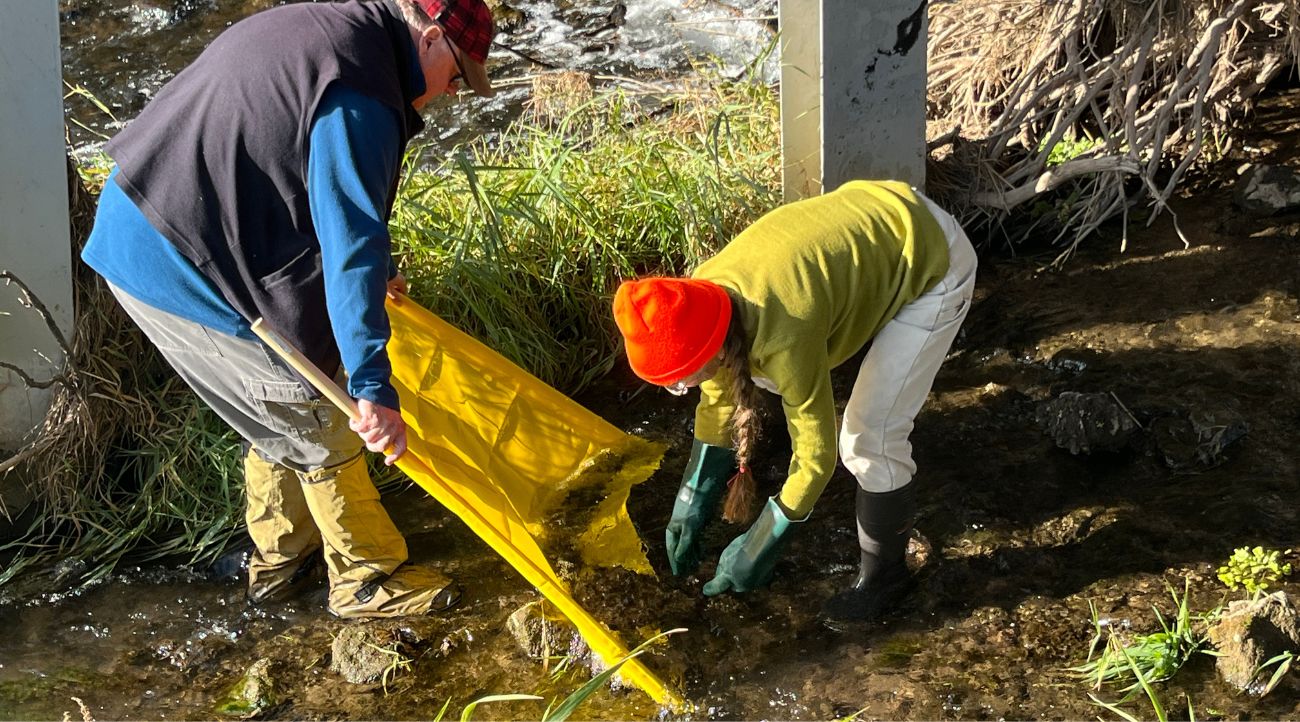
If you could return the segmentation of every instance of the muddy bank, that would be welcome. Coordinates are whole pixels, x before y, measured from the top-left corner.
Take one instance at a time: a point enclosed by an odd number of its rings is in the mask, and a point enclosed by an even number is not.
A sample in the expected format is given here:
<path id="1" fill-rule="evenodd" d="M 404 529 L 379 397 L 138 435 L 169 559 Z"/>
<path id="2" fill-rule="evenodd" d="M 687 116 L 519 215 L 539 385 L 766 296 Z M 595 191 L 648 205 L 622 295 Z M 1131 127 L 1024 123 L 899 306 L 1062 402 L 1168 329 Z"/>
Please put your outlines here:
<path id="1" fill-rule="evenodd" d="M 1172 611 L 1166 587 L 1190 577 L 1193 607 L 1207 611 L 1227 594 L 1213 572 L 1239 546 L 1295 548 L 1300 542 L 1295 442 L 1300 402 L 1300 216 L 1258 218 L 1233 207 L 1229 187 L 1236 162 L 1295 162 L 1300 93 L 1291 91 L 1269 103 L 1255 125 L 1263 134 L 1174 206 L 1191 246 L 1184 248 L 1166 215 L 1148 229 L 1135 222 L 1125 254 L 1112 228 L 1060 272 L 1042 271 L 1043 259 L 992 253 L 983 258 L 976 305 L 913 433 L 921 517 L 917 525 L 933 549 L 903 610 L 881 623 L 833 632 L 813 618 L 822 601 L 850 578 L 856 556 L 852 514 L 853 480 L 841 469 L 765 592 L 708 600 L 699 595 L 719 552 L 738 530 L 718 523 L 704 539 L 708 557 L 699 577 L 675 579 L 665 574 L 662 533 L 688 447 L 692 401 L 645 389 L 618 373 L 581 400 L 624 428 L 672 445 L 662 470 L 633 492 L 629 505 L 661 580 L 611 574 L 576 590 L 586 605 L 630 639 L 677 626 L 689 628 L 648 664 L 681 684 L 702 719 L 828 719 L 863 711 L 864 717 L 921 719 L 1092 718 L 1100 712 L 1063 670 L 1082 661 L 1093 632 L 1088 603 L 1113 622 L 1142 632 L 1157 629 L 1151 606 Z M 450 715 L 486 693 L 533 692 L 552 699 L 578 686 L 586 675 L 555 660 L 546 668 L 523 654 L 505 629 L 507 615 L 538 596 L 458 522 L 414 488 L 385 499 L 418 561 L 436 562 L 466 585 L 465 603 L 447 616 L 409 622 L 408 663 L 387 680 L 353 684 L 331 669 L 334 638 L 348 625 L 325 616 L 323 588 L 281 608 L 247 608 L 239 578 L 169 566 L 129 571 L 78 596 L 48 595 L 0 603 L 0 719 L 59 718 L 82 698 L 95 718 L 212 718 L 222 697 L 260 660 L 275 684 L 275 703 L 257 713 L 269 719 L 430 719 L 451 699 Z M 1113 450 L 1076 455 L 1060 447 L 1038 422 L 1040 405 L 1067 393 L 1111 395 L 1140 428 Z M 1216 677 L 1212 658 L 1200 655 L 1161 691 L 1168 709 L 1185 711 L 1189 697 L 1199 719 L 1296 718 L 1300 697 L 1287 686 L 1260 700 L 1240 696 Z M 1241 421 L 1249 430 L 1211 463 L 1172 464 L 1157 432 L 1172 420 Z M 602 692 L 576 715 L 588 719 L 655 719 L 662 713 L 638 693 Z M 775 493 L 788 454 L 775 424 L 758 467 L 767 493 Z M 520 702 L 479 707 L 476 719 L 537 718 L 545 706 Z M 851 363 L 836 376 L 843 400 L 853 376 Z M 1289 579 L 1280 588 L 1300 595 L 1300 583 Z M 1128 708 L 1150 718 L 1141 701 Z"/>

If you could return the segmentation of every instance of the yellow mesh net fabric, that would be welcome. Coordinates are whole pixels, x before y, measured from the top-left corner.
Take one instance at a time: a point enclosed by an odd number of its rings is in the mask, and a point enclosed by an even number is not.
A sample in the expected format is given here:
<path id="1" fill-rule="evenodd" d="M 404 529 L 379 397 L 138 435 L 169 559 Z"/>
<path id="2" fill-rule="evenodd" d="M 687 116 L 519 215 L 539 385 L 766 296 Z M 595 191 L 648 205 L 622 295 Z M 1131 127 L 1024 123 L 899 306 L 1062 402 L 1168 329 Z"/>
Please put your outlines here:
<path id="1" fill-rule="evenodd" d="M 665 448 L 624 433 L 410 300 L 387 303 L 393 333 L 387 348 L 408 431 L 408 450 L 397 463 L 405 473 L 461 519 L 568 617 L 597 654 L 611 664 L 629 653 L 625 645 L 574 601 L 567 586 L 556 574 L 543 551 L 575 555 L 581 563 L 594 566 L 620 566 L 649 575 L 651 568 L 625 508 L 630 487 L 648 478 L 657 467 Z M 681 700 L 634 658 L 622 667 L 619 675 L 663 704 L 679 708 Z"/>

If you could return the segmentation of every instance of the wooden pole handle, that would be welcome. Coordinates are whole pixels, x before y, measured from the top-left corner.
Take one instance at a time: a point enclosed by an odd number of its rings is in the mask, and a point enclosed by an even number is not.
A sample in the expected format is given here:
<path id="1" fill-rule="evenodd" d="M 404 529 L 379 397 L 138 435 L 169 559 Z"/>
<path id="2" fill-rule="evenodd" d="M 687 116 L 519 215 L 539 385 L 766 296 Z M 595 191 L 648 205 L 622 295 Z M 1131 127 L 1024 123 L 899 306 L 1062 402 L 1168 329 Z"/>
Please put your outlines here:
<path id="1" fill-rule="evenodd" d="M 307 380 L 319 391 L 353 420 L 359 419 L 359 412 L 356 402 L 331 378 L 327 376 L 316 366 L 277 332 L 266 324 L 262 318 L 258 318 L 251 324 L 251 330 L 296 371 Z"/>

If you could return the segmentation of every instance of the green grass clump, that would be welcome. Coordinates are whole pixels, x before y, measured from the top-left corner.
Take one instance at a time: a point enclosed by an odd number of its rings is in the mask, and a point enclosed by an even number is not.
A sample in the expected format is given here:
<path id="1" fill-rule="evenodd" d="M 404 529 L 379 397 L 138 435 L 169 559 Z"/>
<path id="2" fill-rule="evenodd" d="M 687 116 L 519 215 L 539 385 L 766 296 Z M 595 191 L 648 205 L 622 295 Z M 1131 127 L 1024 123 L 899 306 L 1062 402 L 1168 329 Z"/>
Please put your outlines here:
<path id="1" fill-rule="evenodd" d="M 673 87 L 573 92 L 567 102 L 545 102 L 547 108 L 564 108 L 556 117 L 534 109 L 498 136 L 473 142 L 431 171 L 408 167 L 391 222 L 397 252 L 415 299 L 553 386 L 573 393 L 608 371 L 616 361 L 619 347 L 609 303 L 620 280 L 646 274 L 681 274 L 708 256 L 779 200 L 779 147 L 776 93 L 761 84 L 724 82 L 715 78 Z"/>
<path id="2" fill-rule="evenodd" d="M 57 504 L 46 503 L 23 533 L 0 547 L 5 564 L 0 570 L 0 588 L 25 576 L 17 594 L 34 590 L 43 578 L 53 577 L 57 587 L 78 587 L 104 580 L 124 562 L 138 563 L 170 558 L 201 569 L 217 559 L 244 530 L 243 451 L 241 438 L 174 375 L 153 388 L 145 388 L 142 407 L 154 410 L 148 418 L 132 418 L 117 437 L 98 478 L 84 481 L 78 493 L 64 493 Z M 405 479 L 369 454 L 371 477 L 380 489 L 392 488 Z"/>
<path id="3" fill-rule="evenodd" d="M 128 432 L 106 459 L 103 477 L 86 484 L 79 495 L 67 494 L 57 509 L 38 514 L 26 532 L 0 549 L 14 554 L 0 576 L 2 586 L 32 567 L 43 567 L 58 560 L 51 573 L 72 583 L 89 583 L 105 578 L 125 557 L 137 562 L 180 554 L 196 565 L 213 560 L 242 526 L 243 521 L 241 454 L 237 435 L 175 379 L 154 391 L 156 416 Z"/>
<path id="4" fill-rule="evenodd" d="M 1206 645 L 1207 639 L 1204 633 L 1196 628 L 1201 616 L 1191 614 L 1188 601 L 1189 589 L 1180 595 L 1171 588 L 1169 591 L 1177 609 L 1172 620 L 1167 620 L 1157 608 L 1153 608 L 1161 631 L 1143 635 L 1127 635 L 1116 632 L 1101 623 L 1094 605 L 1090 605 L 1095 632 L 1086 663 L 1071 670 L 1091 682 L 1094 689 L 1099 689 L 1105 684 L 1120 684 L 1124 693 L 1136 692 L 1145 683 L 1153 683 L 1169 679 L 1198 651 Z"/>

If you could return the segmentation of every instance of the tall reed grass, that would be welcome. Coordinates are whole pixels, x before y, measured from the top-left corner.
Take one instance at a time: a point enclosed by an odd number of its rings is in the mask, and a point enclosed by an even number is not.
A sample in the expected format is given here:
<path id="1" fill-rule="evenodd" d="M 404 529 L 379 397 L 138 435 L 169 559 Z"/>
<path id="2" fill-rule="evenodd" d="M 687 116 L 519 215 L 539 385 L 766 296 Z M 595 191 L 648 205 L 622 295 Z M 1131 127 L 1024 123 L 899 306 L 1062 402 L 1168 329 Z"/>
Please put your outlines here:
<path id="1" fill-rule="evenodd" d="M 583 76 L 565 72 L 535 80 L 531 110 L 502 133 L 459 149 L 433 170 L 416 169 L 413 155 L 391 223 L 400 259 L 416 299 L 553 386 L 573 393 L 609 371 L 619 354 L 609 301 L 620 280 L 640 275 L 684 273 L 779 201 L 779 152 L 776 93 L 766 85 L 726 81 L 704 72 L 698 80 L 673 86 L 628 85 L 594 93 Z"/>

